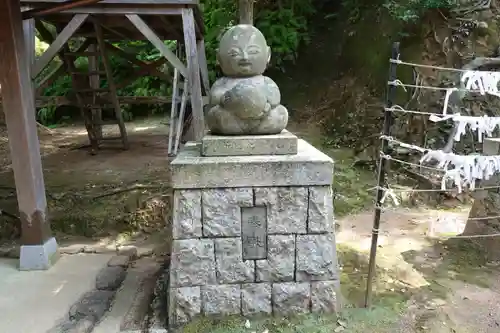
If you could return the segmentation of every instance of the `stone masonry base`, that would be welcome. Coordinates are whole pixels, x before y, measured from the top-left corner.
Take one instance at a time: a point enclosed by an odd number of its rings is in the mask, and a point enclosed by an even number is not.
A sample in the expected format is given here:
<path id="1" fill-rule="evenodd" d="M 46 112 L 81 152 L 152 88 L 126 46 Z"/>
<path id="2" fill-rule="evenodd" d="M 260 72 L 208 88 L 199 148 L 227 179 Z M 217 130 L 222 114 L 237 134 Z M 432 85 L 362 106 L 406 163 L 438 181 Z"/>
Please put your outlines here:
<path id="1" fill-rule="evenodd" d="M 259 314 L 285 315 L 312 312 L 334 312 L 337 306 L 338 274 L 334 228 L 332 193 L 330 185 L 312 186 L 180 189 L 174 191 L 173 239 L 169 283 L 169 326 L 176 326 L 187 322 L 199 315 L 226 315 L 241 314 L 247 316 Z"/>

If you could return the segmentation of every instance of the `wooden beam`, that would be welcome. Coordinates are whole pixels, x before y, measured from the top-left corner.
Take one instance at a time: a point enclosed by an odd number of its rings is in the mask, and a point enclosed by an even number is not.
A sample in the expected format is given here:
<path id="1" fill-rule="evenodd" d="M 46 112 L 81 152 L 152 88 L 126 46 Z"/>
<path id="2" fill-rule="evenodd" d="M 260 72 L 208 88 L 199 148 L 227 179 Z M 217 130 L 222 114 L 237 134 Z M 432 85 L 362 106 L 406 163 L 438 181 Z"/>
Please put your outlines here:
<path id="1" fill-rule="evenodd" d="M 201 74 L 202 82 L 206 96 L 209 96 L 210 88 L 209 75 L 206 56 L 205 48 L 205 44 L 203 39 L 197 41 L 197 47 L 199 62 L 200 70 Z"/>
<path id="2" fill-rule="evenodd" d="M 173 101 L 171 97 L 154 96 L 118 96 L 118 100 L 121 105 L 127 105 L 131 104 L 142 105 L 169 104 Z M 35 103 L 35 108 L 40 108 L 50 106 L 78 106 L 77 103 L 66 96 L 37 96 Z M 101 98 L 107 101 L 107 97 L 103 96 Z M 0 106 L 3 105 L 2 99 L 0 99 Z M 108 103 L 111 105 L 111 102 Z"/>
<path id="3" fill-rule="evenodd" d="M 55 81 L 57 78 L 66 73 L 67 69 L 65 66 L 66 58 L 65 60 L 61 52 L 59 52 L 58 55 L 62 62 L 58 64 L 55 69 L 51 72 L 38 83 L 36 87 L 36 95 L 40 95 L 42 91 Z M 76 52 L 80 52 L 86 50 L 91 43 L 91 39 L 87 39 L 77 48 Z M 45 33 L 42 33 L 43 29 L 36 29 L 39 31 L 40 35 L 48 33 L 50 36 L 50 33 L 47 29 Z M 49 37 L 48 35 L 44 37 Z"/>
<path id="4" fill-rule="evenodd" d="M 128 7 L 90 7 L 76 8 L 65 10 L 60 13 L 65 14 L 82 14 L 86 13 L 91 14 L 116 15 L 131 15 L 135 14 L 142 15 L 180 15 L 181 11 L 181 8 L 142 7 L 134 7 L 128 3 L 127 4 Z"/>
<path id="5" fill-rule="evenodd" d="M 93 22 L 96 33 L 101 58 L 106 74 L 107 81 L 110 94 L 110 98 L 115 110 L 115 117 L 117 121 L 123 146 L 126 151 L 130 148 L 126 128 L 124 122 L 121 107 L 117 97 L 117 93 L 116 88 L 113 77 L 112 69 L 106 50 L 105 43 L 103 35 L 102 28 L 97 22 Z"/>
<path id="6" fill-rule="evenodd" d="M 35 46 L 36 42 L 35 33 L 35 23 L 33 19 L 29 19 L 31 20 L 27 20 L 23 21 L 23 27 L 25 42 L 26 42 L 27 58 L 30 67 L 31 67 L 35 60 Z"/>
<path id="7" fill-rule="evenodd" d="M 56 68 L 43 78 L 41 81 L 37 83 L 35 91 L 35 96 L 42 94 L 43 90 L 50 86 L 54 81 L 62 75 L 66 73 L 66 69 L 64 67 L 63 63 L 59 63 Z"/>
<path id="8" fill-rule="evenodd" d="M 16 187 L 22 234 L 20 238 L 22 242 L 20 264 L 20 269 L 47 269 L 50 265 L 50 260 L 57 248 L 55 241 L 51 236 L 50 226 L 47 213 L 47 204 L 35 115 L 34 102 L 31 86 L 31 81 L 26 60 L 26 45 L 24 41 L 20 6 L 20 2 L 11 0 L 0 0 L 0 58 L 2 62 L 0 69 L 0 78 L 9 143 Z M 51 251 L 46 251 L 45 243 L 51 239 Z M 31 249 L 39 250 L 35 257 Z"/>
<path id="9" fill-rule="evenodd" d="M 95 4 L 102 0 L 73 0 L 71 1 L 67 1 L 61 4 L 53 5 L 48 8 L 37 8 L 22 12 L 23 20 L 31 19 L 35 17 L 58 13 L 64 10 L 68 10 L 74 8 Z"/>
<path id="10" fill-rule="evenodd" d="M 116 4 L 118 5 L 126 3 L 132 6 L 143 5 L 156 5 L 160 4 L 164 5 L 187 6 L 195 6 L 199 5 L 199 0 L 163 0 L 160 2 L 157 0 L 102 0 L 100 4 Z M 23 5 L 27 5 L 32 3 L 39 5 L 43 3 L 45 4 L 58 3 L 64 3 L 68 0 L 22 0 L 20 1 Z"/>
<path id="11" fill-rule="evenodd" d="M 79 14 L 74 16 L 70 22 L 66 26 L 56 38 L 54 41 L 39 59 L 35 63 L 33 66 L 31 76 L 32 78 L 36 78 L 39 74 L 62 48 L 66 44 L 69 39 L 75 32 L 83 23 L 87 18 L 90 14 Z"/>
<path id="12" fill-rule="evenodd" d="M 193 116 L 193 136 L 194 141 L 200 141 L 205 134 L 205 127 L 203 107 L 203 101 L 201 92 L 200 71 L 195 28 L 195 22 L 193 10 L 192 8 L 184 8 L 182 14 L 184 37 L 185 41 L 186 57 L 188 68 L 188 77 L 186 77 L 191 98 L 191 104 Z"/>
<path id="13" fill-rule="evenodd" d="M 155 65 L 159 60 L 152 63 L 146 63 L 136 58 L 136 56 L 125 51 L 117 47 L 110 43 L 106 42 L 106 49 L 113 52 L 117 55 L 122 57 L 131 63 L 136 65 L 144 69 L 148 73 L 153 76 L 157 76 L 158 77 L 166 80 L 170 80 L 170 76 L 156 68 L 161 64 Z"/>
<path id="14" fill-rule="evenodd" d="M 23 21 L 23 29 L 27 55 L 26 60 L 27 60 L 28 72 L 31 79 L 31 68 L 35 61 L 36 55 L 35 46 L 36 42 L 35 29 L 35 23 L 33 19 Z M 33 96 L 35 96 L 35 85 L 33 80 L 31 80 L 31 88 Z M 27 9 L 29 10 L 29 6 Z"/>
<path id="15" fill-rule="evenodd" d="M 125 15 L 139 31 L 151 42 L 170 63 L 176 68 L 177 68 L 181 75 L 185 77 L 187 76 L 187 71 L 184 65 L 175 54 L 171 51 L 148 25 L 137 15 L 133 14 L 134 15 Z"/>

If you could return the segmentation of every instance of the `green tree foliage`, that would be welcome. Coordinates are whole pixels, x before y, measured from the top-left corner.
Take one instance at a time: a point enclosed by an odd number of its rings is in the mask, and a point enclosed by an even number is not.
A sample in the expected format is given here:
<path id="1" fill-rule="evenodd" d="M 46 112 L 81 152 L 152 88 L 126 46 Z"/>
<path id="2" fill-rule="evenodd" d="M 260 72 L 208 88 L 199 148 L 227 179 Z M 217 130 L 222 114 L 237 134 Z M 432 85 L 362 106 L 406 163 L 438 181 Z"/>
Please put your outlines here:
<path id="1" fill-rule="evenodd" d="M 434 9 L 446 9 L 451 7 L 456 4 L 457 0 L 385 0 L 384 7 L 388 9 L 392 16 L 397 19 L 406 22 L 413 22 L 417 21 L 428 11 Z"/>
<path id="2" fill-rule="evenodd" d="M 272 50 L 271 66 L 283 70 L 286 62 L 295 62 L 300 44 L 309 42 L 310 38 L 309 25 L 309 20 L 315 12 L 315 7 L 312 0 L 257 0 L 255 7 L 255 24 L 265 35 Z M 217 75 L 216 51 L 221 34 L 230 26 L 238 23 L 237 0 L 200 0 L 206 29 L 205 38 L 205 44 L 210 77 L 212 83 Z M 157 77 L 142 76 L 127 87 L 118 91 L 119 95 L 152 96 L 167 96 L 171 94 L 171 82 L 164 82 Z M 117 46 L 136 55 L 138 59 L 151 62 L 159 59 L 161 55 L 150 43 L 142 41 L 127 41 L 114 44 Z M 115 80 L 119 82 L 133 75 L 133 68 L 125 61 L 117 57 L 111 56 L 111 62 L 113 67 Z M 43 92 L 45 96 L 66 95 L 71 92 L 71 78 L 67 76 L 60 78 L 50 87 Z M 55 107 L 46 107 L 38 111 L 39 121 L 48 124 L 54 123 Z M 79 59 L 77 66 L 84 71 L 88 65 L 85 59 Z M 134 110 L 124 109 L 125 118 L 131 118 Z M 176 42 L 166 41 L 166 45 L 174 48 Z M 166 66 L 167 71 L 171 71 L 171 66 Z"/>

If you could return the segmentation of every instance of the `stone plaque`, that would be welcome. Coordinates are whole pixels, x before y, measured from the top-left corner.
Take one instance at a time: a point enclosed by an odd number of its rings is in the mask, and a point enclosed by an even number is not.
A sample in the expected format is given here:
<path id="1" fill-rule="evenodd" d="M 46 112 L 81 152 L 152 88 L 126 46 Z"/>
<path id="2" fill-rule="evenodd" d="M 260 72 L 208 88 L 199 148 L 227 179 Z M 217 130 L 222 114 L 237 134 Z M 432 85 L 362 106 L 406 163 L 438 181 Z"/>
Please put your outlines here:
<path id="1" fill-rule="evenodd" d="M 265 206 L 260 206 L 258 207 L 241 207 L 242 220 L 241 218 L 242 226 L 242 240 L 243 260 L 267 259 L 267 212 Z"/>

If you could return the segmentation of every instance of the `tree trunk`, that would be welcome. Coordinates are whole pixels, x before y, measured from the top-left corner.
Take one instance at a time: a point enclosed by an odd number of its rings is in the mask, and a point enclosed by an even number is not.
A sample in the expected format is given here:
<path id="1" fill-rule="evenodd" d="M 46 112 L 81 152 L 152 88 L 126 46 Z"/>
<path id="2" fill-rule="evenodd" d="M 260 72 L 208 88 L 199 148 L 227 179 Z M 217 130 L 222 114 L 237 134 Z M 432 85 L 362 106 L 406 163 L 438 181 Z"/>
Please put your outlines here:
<path id="1" fill-rule="evenodd" d="M 469 219 L 464 230 L 463 235 L 488 235 L 500 233 L 500 219 L 496 218 L 477 220 L 473 220 L 473 218 L 482 218 L 488 216 L 500 216 L 500 189 L 484 190 L 476 191 L 473 195 L 475 199 L 471 210 L 469 214 Z M 473 238 L 474 243 L 484 249 L 486 257 L 489 261 L 500 261 L 500 236 L 491 237 Z M 483 155 L 498 155 L 500 151 L 500 142 L 486 138 L 483 142 Z M 493 176 L 490 180 L 481 182 L 480 187 L 497 186 L 500 184 L 500 176 Z"/>
<path id="2" fill-rule="evenodd" d="M 500 192 L 496 189 L 494 190 L 485 191 L 485 197 L 480 199 L 476 199 L 470 212 L 468 221 L 465 228 L 463 235 L 488 235 L 500 233 L 500 219 L 496 218 L 480 220 L 471 220 L 471 218 L 481 218 L 487 216 L 500 216 Z M 487 261 L 500 261 L 500 237 L 496 236 L 492 237 L 472 238 L 473 243 L 478 245 L 484 250 Z"/>
<path id="3" fill-rule="evenodd" d="M 253 12 L 253 6 L 254 0 L 239 0 L 239 23 L 242 24 L 248 24 L 253 25 L 253 17 L 254 19 Z"/>

